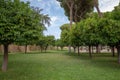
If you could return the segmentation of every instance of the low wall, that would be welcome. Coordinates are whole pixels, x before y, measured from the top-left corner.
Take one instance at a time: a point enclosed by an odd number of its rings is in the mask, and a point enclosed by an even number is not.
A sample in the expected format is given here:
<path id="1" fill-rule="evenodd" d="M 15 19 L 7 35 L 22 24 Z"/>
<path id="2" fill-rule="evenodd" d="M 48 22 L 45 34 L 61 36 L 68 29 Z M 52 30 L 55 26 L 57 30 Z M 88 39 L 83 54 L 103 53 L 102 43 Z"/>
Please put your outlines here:
<path id="1" fill-rule="evenodd" d="M 25 46 L 21 46 L 15 45 L 11 44 L 13 45 L 9 45 L 9 50 L 7 51 L 12 52 L 25 52 Z M 40 50 L 40 47 L 35 45 L 28 45 L 27 48 L 27 52 L 38 50 Z M 3 45 L 0 45 L 0 52 L 3 53 L 4 52 L 3 47 Z"/>

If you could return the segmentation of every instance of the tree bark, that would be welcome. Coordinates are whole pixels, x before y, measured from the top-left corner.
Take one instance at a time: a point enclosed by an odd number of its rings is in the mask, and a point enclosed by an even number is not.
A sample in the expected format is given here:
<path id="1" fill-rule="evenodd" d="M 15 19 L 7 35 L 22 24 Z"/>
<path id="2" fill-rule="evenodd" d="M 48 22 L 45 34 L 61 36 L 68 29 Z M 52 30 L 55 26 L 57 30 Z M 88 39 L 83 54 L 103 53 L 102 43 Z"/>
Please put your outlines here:
<path id="1" fill-rule="evenodd" d="M 115 54 L 115 51 L 114 46 L 111 46 L 112 55 L 114 58 Z"/>
<path id="2" fill-rule="evenodd" d="M 63 47 L 61 47 L 61 52 L 63 49 Z"/>
<path id="3" fill-rule="evenodd" d="M 69 53 L 71 53 L 71 45 L 69 45 L 68 48 Z"/>
<path id="4" fill-rule="evenodd" d="M 70 32 L 71 30 L 73 19 L 73 8 L 74 2 L 71 2 L 70 6 L 69 4 L 68 6 L 70 10 Z M 71 53 L 71 45 L 69 43 L 69 53 Z M 69 37 L 69 39 L 70 39 L 70 38 Z"/>
<path id="5" fill-rule="evenodd" d="M 94 5 L 98 13 L 99 17 L 102 17 L 102 14 L 99 8 L 99 4 L 98 0 L 94 0 Z"/>
<path id="6" fill-rule="evenodd" d="M 100 53 L 101 51 L 100 52 L 101 48 L 100 50 L 100 45 L 96 45 L 96 53 Z"/>
<path id="7" fill-rule="evenodd" d="M 41 45 L 40 48 L 40 49 L 42 53 L 42 49 L 43 49 Z"/>
<path id="8" fill-rule="evenodd" d="M 119 52 L 117 44 L 116 46 L 117 52 L 117 56 L 119 56 Z"/>
<path id="9" fill-rule="evenodd" d="M 120 45 L 118 45 L 118 62 L 120 65 Z"/>
<path id="10" fill-rule="evenodd" d="M 45 53 L 48 47 L 48 44 L 45 48 Z"/>
<path id="11" fill-rule="evenodd" d="M 92 58 L 91 47 L 90 45 L 89 47 L 89 54 L 90 58 Z"/>
<path id="12" fill-rule="evenodd" d="M 80 54 L 79 47 L 78 45 L 78 56 Z"/>
<path id="13" fill-rule="evenodd" d="M 97 10 L 99 17 L 102 17 L 102 13 L 101 13 L 99 8 L 100 7 L 96 6 L 95 7 Z"/>
<path id="14" fill-rule="evenodd" d="M 76 53 L 76 47 L 72 47 L 74 48 L 74 53 Z"/>
<path id="15" fill-rule="evenodd" d="M 94 46 L 92 46 L 92 53 L 94 53 Z"/>
<path id="16" fill-rule="evenodd" d="M 96 47 L 96 53 L 99 53 L 99 48 L 97 44 Z"/>
<path id="17" fill-rule="evenodd" d="M 2 67 L 2 71 L 5 72 L 7 71 L 8 59 L 8 44 L 5 44 L 4 47 L 4 51 L 3 62 Z"/>

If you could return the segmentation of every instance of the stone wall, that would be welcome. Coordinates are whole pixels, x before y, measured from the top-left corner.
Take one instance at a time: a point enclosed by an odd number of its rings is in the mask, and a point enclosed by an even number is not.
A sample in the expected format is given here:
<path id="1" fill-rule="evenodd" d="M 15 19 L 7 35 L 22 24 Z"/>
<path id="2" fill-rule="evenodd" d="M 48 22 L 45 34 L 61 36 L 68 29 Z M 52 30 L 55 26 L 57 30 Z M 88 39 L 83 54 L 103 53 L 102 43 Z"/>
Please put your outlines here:
<path id="1" fill-rule="evenodd" d="M 25 52 L 25 46 L 21 46 L 15 45 L 11 44 L 13 45 L 9 45 L 9 50 L 7 51 L 12 52 Z M 27 52 L 38 50 L 40 50 L 40 47 L 39 47 L 35 45 L 28 45 L 27 48 Z M 4 53 L 3 52 L 4 50 L 3 49 L 3 45 L 0 45 L 0 52 Z"/>

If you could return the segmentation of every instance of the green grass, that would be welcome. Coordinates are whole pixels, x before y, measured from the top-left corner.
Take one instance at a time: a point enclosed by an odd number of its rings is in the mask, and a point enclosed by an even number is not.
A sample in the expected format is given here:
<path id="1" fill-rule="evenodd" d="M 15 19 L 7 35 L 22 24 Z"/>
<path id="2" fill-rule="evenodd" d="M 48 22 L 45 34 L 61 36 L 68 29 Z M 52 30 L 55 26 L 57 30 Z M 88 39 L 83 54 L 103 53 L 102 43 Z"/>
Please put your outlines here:
<path id="1" fill-rule="evenodd" d="M 34 52 L 27 54 L 9 54 L 9 59 L 8 70 L 9 71 L 5 72 L 0 71 L 0 80 L 120 80 L 120 66 L 117 62 L 117 57 L 113 58 L 112 56 L 111 58 L 111 54 L 94 54 L 94 56 L 91 60 L 88 56 L 88 54 L 82 54 L 79 56 L 76 55 L 78 54 L 69 54 L 64 51 L 49 51 L 48 53 L 44 53 Z M 0 55 L 0 65 L 1 67 L 2 59 L 2 55 Z"/>

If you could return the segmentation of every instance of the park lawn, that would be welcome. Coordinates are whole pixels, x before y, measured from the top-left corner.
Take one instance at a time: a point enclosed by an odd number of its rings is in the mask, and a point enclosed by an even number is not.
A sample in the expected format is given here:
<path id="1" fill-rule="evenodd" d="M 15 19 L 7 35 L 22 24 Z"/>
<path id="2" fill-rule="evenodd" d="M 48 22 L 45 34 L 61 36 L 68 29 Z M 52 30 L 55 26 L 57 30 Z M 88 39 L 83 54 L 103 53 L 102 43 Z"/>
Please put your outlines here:
<path id="1" fill-rule="evenodd" d="M 78 54 L 69 54 L 65 52 L 67 51 L 51 51 L 46 53 L 34 52 L 26 54 L 21 53 L 15 54 L 9 54 L 9 58 L 8 71 L 6 72 L 1 72 L 1 69 L 0 72 L 0 80 L 120 80 L 120 66 L 117 62 L 117 57 L 113 58 L 112 56 L 111 58 L 111 54 L 94 54 L 94 56 L 91 60 L 88 55 L 89 54 L 82 54 L 79 56 L 76 55 Z M 2 55 L 0 55 L 0 65 L 1 67 L 2 59 Z"/>

